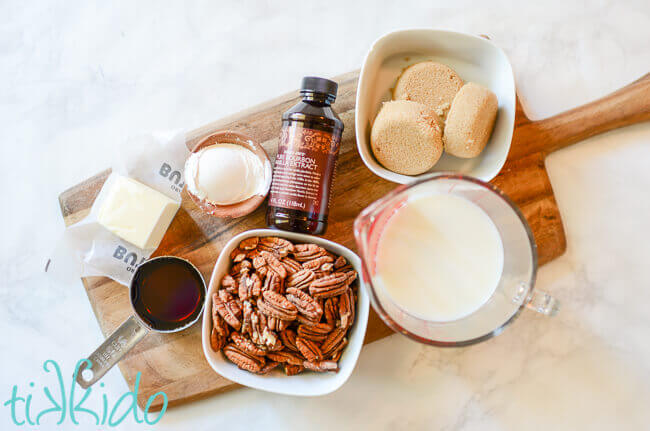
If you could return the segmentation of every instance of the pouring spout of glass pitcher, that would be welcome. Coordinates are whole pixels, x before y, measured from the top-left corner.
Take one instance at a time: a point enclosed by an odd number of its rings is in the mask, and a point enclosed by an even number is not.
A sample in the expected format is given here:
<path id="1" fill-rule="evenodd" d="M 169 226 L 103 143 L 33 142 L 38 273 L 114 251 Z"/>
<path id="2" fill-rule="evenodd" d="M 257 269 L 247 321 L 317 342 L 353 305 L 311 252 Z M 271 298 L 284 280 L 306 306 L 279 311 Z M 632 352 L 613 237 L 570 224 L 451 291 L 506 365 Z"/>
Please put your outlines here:
<path id="1" fill-rule="evenodd" d="M 354 221 L 353 228 L 354 234 L 357 239 L 357 242 L 360 237 L 366 237 L 368 229 L 372 221 L 372 214 L 365 210 L 360 214 L 358 215 Z"/>
<path id="2" fill-rule="evenodd" d="M 368 257 L 367 253 L 372 252 L 374 247 L 370 243 L 372 238 L 376 239 L 378 232 L 382 230 L 384 225 L 394 212 L 398 210 L 407 200 L 405 193 L 409 186 L 408 184 L 399 186 L 364 209 L 355 219 L 353 228 L 356 241 L 364 259 Z"/>

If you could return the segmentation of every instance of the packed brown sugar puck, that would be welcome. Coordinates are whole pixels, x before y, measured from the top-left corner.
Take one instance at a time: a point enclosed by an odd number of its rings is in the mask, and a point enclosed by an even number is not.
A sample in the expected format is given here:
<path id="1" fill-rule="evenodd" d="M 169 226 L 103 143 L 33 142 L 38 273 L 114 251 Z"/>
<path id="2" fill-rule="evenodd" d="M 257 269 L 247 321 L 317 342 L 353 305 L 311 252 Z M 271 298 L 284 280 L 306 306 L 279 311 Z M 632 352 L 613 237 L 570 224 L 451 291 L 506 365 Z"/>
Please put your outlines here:
<path id="1" fill-rule="evenodd" d="M 462 158 L 470 158 L 478 156 L 484 149 L 491 135 L 498 109 L 498 103 L 496 95 L 488 89 L 478 84 L 470 82 L 462 87 L 453 100 L 447 119 L 444 132 L 444 143 L 445 151 L 451 155 Z"/>
<path id="2" fill-rule="evenodd" d="M 455 71 L 449 67 L 443 64 L 431 61 L 426 61 L 412 65 L 403 71 L 399 78 L 393 91 L 393 100 L 408 100 L 421 103 L 432 109 L 440 118 L 445 119 L 454 97 L 463 85 L 463 81 Z"/>
<path id="3" fill-rule="evenodd" d="M 433 110 L 422 104 L 404 100 L 385 102 L 374 122 L 371 133 L 371 147 L 378 162 L 391 171 L 406 175 L 416 175 L 427 171 L 438 161 L 442 153 L 442 131 L 439 118 Z"/>

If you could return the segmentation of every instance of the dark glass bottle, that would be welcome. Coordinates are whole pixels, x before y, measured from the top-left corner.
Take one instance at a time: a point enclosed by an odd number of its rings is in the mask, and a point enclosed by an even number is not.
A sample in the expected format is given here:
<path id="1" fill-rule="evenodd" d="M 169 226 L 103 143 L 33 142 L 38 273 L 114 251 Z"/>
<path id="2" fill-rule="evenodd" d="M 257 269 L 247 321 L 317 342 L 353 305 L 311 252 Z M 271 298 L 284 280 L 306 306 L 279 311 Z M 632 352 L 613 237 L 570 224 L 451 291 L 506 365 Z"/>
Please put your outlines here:
<path id="1" fill-rule="evenodd" d="M 330 106 L 336 98 L 338 84 L 326 79 L 314 77 L 305 77 L 302 81 L 301 90 L 302 100 L 282 115 L 282 130 L 279 142 L 266 218 L 269 227 L 310 234 L 321 234 L 326 231 L 330 192 L 344 124 Z"/>

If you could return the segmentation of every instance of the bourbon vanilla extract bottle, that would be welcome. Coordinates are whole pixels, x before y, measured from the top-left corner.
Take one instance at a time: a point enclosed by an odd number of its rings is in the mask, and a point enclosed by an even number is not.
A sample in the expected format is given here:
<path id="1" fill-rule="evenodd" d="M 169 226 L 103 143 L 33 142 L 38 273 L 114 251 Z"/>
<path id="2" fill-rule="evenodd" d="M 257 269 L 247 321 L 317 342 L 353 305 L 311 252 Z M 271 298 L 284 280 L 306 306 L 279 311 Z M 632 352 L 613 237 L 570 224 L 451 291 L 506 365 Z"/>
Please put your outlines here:
<path id="1" fill-rule="evenodd" d="M 282 127 L 274 169 L 266 220 L 269 227 L 295 232 L 320 235 L 326 232 L 330 192 L 344 124 L 330 106 L 336 98 L 338 84 L 330 80 L 316 77 L 303 77 L 301 88 L 302 100 L 282 115 Z"/>

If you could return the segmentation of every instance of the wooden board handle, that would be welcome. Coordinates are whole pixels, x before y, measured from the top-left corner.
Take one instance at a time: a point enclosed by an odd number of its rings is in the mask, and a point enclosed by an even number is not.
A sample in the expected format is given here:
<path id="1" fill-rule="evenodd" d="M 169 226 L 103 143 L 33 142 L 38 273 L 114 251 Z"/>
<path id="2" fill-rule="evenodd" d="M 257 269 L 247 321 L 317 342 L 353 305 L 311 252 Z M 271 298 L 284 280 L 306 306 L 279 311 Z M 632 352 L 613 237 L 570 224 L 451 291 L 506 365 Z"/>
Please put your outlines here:
<path id="1" fill-rule="evenodd" d="M 526 130 L 519 130 L 521 136 L 515 137 L 521 140 L 534 136 L 534 141 L 523 144 L 529 147 L 533 144 L 540 151 L 549 153 L 603 132 L 641 122 L 650 120 L 650 72 L 634 82 L 611 94 L 595 101 L 543 120 L 532 122 L 524 127 L 529 133 L 522 133 Z"/>

